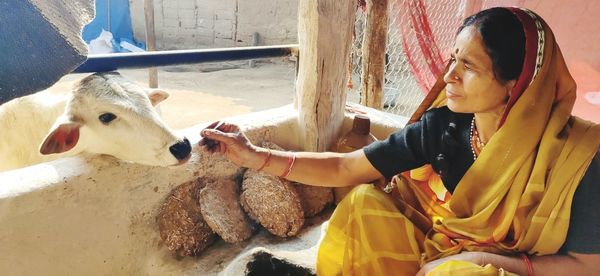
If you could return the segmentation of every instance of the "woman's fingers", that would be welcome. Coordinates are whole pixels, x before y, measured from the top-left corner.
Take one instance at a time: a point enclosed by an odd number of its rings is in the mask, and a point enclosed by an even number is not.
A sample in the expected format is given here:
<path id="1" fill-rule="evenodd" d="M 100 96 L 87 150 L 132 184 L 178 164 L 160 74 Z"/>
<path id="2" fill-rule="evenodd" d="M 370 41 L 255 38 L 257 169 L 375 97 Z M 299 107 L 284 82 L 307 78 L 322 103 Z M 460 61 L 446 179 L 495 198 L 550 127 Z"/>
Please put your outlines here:
<path id="1" fill-rule="evenodd" d="M 219 151 L 221 154 L 225 154 L 227 149 L 226 145 L 222 144 L 224 143 L 219 143 Z"/>
<path id="2" fill-rule="evenodd" d="M 210 135 L 215 135 L 228 136 L 224 134 L 232 134 L 238 132 L 239 132 L 239 128 L 237 125 L 226 123 L 221 121 L 217 121 L 217 122 L 212 123 L 201 131 L 200 135 L 203 137 L 212 136 Z"/>
<path id="3" fill-rule="evenodd" d="M 216 152 L 225 153 L 227 149 L 227 146 L 236 143 L 236 137 L 238 136 L 239 128 L 237 125 L 221 122 L 223 121 L 219 121 L 211 124 L 209 126 L 202 130 L 200 134 L 203 138 L 199 142 L 199 146 L 202 146 L 203 151 L 212 153 Z"/>
<path id="4" fill-rule="evenodd" d="M 240 128 L 236 125 L 234 124 L 224 123 L 222 127 L 223 128 L 218 128 L 224 132 L 231 133 L 235 133 L 240 132 Z"/>
<path id="5" fill-rule="evenodd" d="M 222 122 L 220 121 L 216 121 L 208 125 L 205 129 L 213 129 L 220 123 Z"/>
<path id="6" fill-rule="evenodd" d="M 211 129 L 204 129 L 206 130 L 202 130 L 201 135 L 203 137 L 199 142 L 199 146 L 200 146 L 204 149 L 208 150 L 210 152 L 215 152 L 216 150 L 223 138 L 213 130 Z"/>
<path id="7" fill-rule="evenodd" d="M 205 129 L 215 129 L 219 130 L 223 132 L 237 132 L 239 131 L 239 127 L 237 125 L 229 123 L 222 121 L 216 121 L 207 126 Z"/>
<path id="8" fill-rule="evenodd" d="M 210 140 L 214 140 L 218 142 L 224 142 L 226 143 L 231 142 L 235 140 L 238 134 L 238 133 L 225 132 L 218 130 L 208 129 L 206 129 L 201 132 L 201 136 L 202 136 L 206 139 Z"/>
<path id="9" fill-rule="evenodd" d="M 220 153 L 226 156 L 231 161 L 238 165 L 242 164 L 246 161 L 243 157 L 248 156 L 247 151 L 251 150 L 252 146 L 245 135 L 241 132 L 239 127 L 235 124 L 214 122 L 210 125 L 201 131 L 200 134 L 202 138 L 198 143 L 203 152 L 212 154 L 216 153 Z"/>

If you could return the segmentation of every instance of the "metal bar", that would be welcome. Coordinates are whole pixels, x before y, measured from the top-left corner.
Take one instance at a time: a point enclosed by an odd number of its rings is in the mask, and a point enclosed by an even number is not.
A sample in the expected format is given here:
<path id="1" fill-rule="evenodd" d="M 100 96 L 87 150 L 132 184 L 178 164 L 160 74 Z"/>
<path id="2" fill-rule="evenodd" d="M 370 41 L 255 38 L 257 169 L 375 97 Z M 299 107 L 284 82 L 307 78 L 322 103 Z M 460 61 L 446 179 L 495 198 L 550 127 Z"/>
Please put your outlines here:
<path id="1" fill-rule="evenodd" d="M 135 68 L 141 68 L 187 64 L 194 64 L 206 62 L 210 62 L 236 60 L 244 60 L 260 58 L 279 57 L 294 55 L 298 52 L 298 44 L 293 44 L 289 45 L 223 48 L 209 49 L 185 50 L 162 51 L 104 54 L 90 55 L 86 61 L 73 71 L 73 73 L 100 72 L 113 71 L 118 69 Z"/>

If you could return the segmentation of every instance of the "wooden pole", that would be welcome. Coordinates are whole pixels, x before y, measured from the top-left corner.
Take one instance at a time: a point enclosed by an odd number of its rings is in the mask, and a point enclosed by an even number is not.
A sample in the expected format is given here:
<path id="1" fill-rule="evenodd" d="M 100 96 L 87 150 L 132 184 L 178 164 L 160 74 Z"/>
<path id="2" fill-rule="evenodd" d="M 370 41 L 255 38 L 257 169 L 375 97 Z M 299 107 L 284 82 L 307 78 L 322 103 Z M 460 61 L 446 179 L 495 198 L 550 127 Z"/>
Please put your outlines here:
<path id="1" fill-rule="evenodd" d="M 361 103 L 366 106 L 378 109 L 383 109 L 383 91 L 385 79 L 385 61 L 388 27 L 388 0 L 367 0 L 366 28 L 364 38 L 363 36 L 362 51 L 363 55 L 362 66 L 361 99 Z"/>
<path id="2" fill-rule="evenodd" d="M 148 51 L 155 51 L 156 49 L 155 31 L 154 18 L 154 9 L 153 0 L 144 0 L 145 27 L 146 37 L 146 43 Z M 158 88 L 158 73 L 156 67 L 150 67 L 149 70 L 149 75 L 148 84 L 150 88 Z"/>
<path id="3" fill-rule="evenodd" d="M 299 123 L 301 134 L 300 140 L 303 144 L 303 149 L 309 151 L 328 151 L 339 135 L 344 117 L 346 98 L 345 86 L 352 41 L 352 33 L 354 26 L 356 6 L 356 1 L 322 0 L 300 0 L 299 5 L 299 23 L 298 28 L 299 50 L 298 72 L 295 98 L 294 103 L 299 112 Z"/>
<path id="4" fill-rule="evenodd" d="M 259 42 L 259 34 L 258 32 L 254 32 L 252 36 L 252 40 L 253 40 L 252 46 L 258 46 Z M 250 60 L 249 62 L 249 66 L 250 68 L 254 68 L 255 66 L 255 60 Z"/>

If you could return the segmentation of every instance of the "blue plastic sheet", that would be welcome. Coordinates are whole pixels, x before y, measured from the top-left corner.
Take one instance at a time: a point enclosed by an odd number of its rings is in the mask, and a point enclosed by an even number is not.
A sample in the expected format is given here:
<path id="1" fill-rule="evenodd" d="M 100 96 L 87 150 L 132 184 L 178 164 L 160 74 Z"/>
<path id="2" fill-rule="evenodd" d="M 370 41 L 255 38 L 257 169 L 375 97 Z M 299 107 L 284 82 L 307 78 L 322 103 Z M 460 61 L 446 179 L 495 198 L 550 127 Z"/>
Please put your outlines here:
<path id="1" fill-rule="evenodd" d="M 142 49 L 146 49 L 144 43 L 136 42 L 133 35 L 129 5 L 129 0 L 96 0 L 95 6 L 96 8 L 96 16 L 93 21 L 84 27 L 82 35 L 83 40 L 89 44 L 91 40 L 97 38 L 103 30 L 112 32 L 113 38 L 113 51 L 118 52 L 127 52 L 129 51 L 119 46 L 121 41 L 126 41 Z"/>

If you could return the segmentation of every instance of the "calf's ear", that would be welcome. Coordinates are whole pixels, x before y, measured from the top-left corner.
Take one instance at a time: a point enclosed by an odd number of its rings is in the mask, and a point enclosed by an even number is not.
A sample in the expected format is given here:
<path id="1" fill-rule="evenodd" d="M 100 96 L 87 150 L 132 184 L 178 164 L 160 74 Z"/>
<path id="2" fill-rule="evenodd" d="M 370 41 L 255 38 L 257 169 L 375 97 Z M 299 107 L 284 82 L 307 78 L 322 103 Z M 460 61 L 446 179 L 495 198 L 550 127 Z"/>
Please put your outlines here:
<path id="1" fill-rule="evenodd" d="M 153 106 L 155 106 L 159 103 L 163 101 L 169 97 L 170 95 L 169 93 L 163 90 L 159 89 L 154 89 L 148 92 L 148 96 Z"/>
<path id="2" fill-rule="evenodd" d="M 59 119 L 54 125 L 50 132 L 46 137 L 44 141 L 41 145 L 39 150 L 42 155 L 61 153 L 66 152 L 70 150 L 77 145 L 78 139 L 79 141 L 81 123 L 75 122 L 68 119 Z"/>

